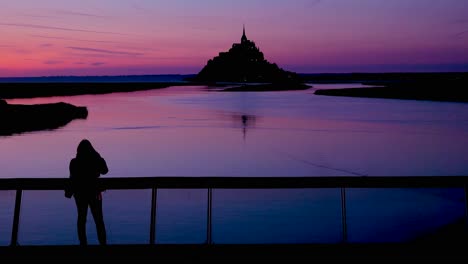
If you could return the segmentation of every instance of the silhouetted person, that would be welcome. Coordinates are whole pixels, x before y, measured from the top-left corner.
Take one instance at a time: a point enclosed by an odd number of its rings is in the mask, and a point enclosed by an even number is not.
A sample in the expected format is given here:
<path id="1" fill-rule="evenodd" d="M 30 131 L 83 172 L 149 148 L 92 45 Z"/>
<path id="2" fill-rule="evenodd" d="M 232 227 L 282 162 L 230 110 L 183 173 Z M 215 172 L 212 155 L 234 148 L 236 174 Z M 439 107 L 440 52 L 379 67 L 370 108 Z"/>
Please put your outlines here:
<path id="1" fill-rule="evenodd" d="M 101 174 L 105 174 L 109 171 L 106 162 L 94 148 L 88 140 L 84 139 L 78 145 L 76 157 L 71 160 L 69 168 L 70 172 L 70 185 L 65 192 L 65 196 L 70 198 L 74 195 L 78 213 L 77 228 L 80 245 L 87 245 L 86 225 L 88 208 L 89 207 L 93 216 L 96 226 L 99 243 L 106 246 L 106 233 L 103 216 L 102 207 L 102 197 L 101 192 L 104 190 L 99 187 L 97 180 Z"/>

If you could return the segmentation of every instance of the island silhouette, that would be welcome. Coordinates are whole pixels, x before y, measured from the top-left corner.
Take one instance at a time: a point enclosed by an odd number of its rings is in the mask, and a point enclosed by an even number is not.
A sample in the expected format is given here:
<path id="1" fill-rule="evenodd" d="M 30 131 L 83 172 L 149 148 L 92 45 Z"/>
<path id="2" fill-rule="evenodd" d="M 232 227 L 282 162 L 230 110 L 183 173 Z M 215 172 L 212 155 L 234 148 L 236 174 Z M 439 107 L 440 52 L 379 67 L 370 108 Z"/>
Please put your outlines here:
<path id="1" fill-rule="evenodd" d="M 244 91 L 281 90 L 307 89 L 309 86 L 304 85 L 302 79 L 297 73 L 284 70 L 274 63 L 270 63 L 254 42 L 247 38 L 244 26 L 240 43 L 234 43 L 228 52 L 220 52 L 219 55 L 209 60 L 202 70 L 194 77 L 187 79 L 194 82 L 209 83 L 229 82 L 251 84 L 228 89 L 224 91 Z M 255 83 L 258 85 L 251 85 Z"/>

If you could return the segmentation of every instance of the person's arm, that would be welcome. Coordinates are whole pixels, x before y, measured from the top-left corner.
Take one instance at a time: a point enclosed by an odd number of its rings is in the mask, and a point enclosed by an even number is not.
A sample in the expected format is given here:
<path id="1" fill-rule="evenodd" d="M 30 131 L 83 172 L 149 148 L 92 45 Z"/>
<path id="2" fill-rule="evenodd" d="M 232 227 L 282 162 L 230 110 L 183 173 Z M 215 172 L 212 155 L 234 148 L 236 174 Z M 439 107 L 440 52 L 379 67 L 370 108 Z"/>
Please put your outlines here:
<path id="1" fill-rule="evenodd" d="M 73 181 L 72 183 L 75 173 L 75 167 L 74 160 L 73 158 L 70 162 L 69 167 L 69 179 L 65 187 L 65 197 L 70 198 L 72 197 L 74 193 L 73 188 Z"/>
<path id="2" fill-rule="evenodd" d="M 106 161 L 105 162 L 104 158 L 101 157 L 101 160 L 100 173 L 103 175 L 107 174 L 109 170 L 107 166 Z"/>
<path id="3" fill-rule="evenodd" d="M 72 179 L 75 177 L 76 173 L 76 168 L 75 159 L 73 159 L 70 161 L 69 168 L 69 178 Z"/>
<path id="4" fill-rule="evenodd" d="M 99 171 L 98 178 L 101 174 L 104 175 L 108 173 L 108 171 L 109 171 L 105 160 L 101 157 L 99 161 Z M 105 191 L 106 189 L 101 186 L 99 188 L 98 200 L 102 200 L 102 196 L 101 192 Z"/>

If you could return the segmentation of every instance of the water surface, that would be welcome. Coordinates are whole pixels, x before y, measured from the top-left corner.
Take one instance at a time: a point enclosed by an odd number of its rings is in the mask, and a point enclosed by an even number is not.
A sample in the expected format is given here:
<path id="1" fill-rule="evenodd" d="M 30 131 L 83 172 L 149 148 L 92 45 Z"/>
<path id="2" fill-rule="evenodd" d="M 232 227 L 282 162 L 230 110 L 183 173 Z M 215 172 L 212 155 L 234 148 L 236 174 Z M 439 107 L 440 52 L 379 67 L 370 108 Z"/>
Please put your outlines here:
<path id="1" fill-rule="evenodd" d="M 175 87 L 167 89 L 118 94 L 12 100 L 8 103 L 41 103 L 62 101 L 88 107 L 89 115 L 88 120 L 76 120 L 60 130 L 38 132 L 0 138 L 2 177 L 68 177 L 68 160 L 74 156 L 77 144 L 83 138 L 88 138 L 104 156 L 112 169 L 110 176 L 282 176 L 371 175 L 378 176 L 401 175 L 465 175 L 468 171 L 468 104 L 439 102 L 315 96 L 313 90 L 284 92 L 237 93 L 209 92 L 203 87 Z"/>
<path id="2" fill-rule="evenodd" d="M 68 178 L 68 165 L 80 140 L 87 137 L 107 160 L 111 172 L 105 177 L 184 176 L 398 176 L 463 175 L 468 174 L 468 104 L 459 103 L 315 96 L 314 89 L 332 89 L 357 86 L 353 85 L 315 85 L 313 89 L 302 91 L 230 93 L 209 91 L 207 87 L 179 87 L 141 92 L 13 100 L 7 102 L 27 104 L 63 101 L 88 107 L 89 115 L 86 120 L 77 120 L 58 130 L 29 133 L 0 138 L 0 178 L 41 177 Z M 341 213 L 339 189 L 317 190 L 276 190 L 214 191 L 213 212 L 213 239 L 217 243 L 338 242 L 341 238 Z M 462 217 L 464 207 L 462 190 L 360 190 L 352 189 L 347 191 L 349 235 L 350 241 L 406 241 Z M 74 227 L 76 215 L 73 200 L 64 199 L 63 192 L 24 192 L 19 243 L 28 244 L 77 244 Z M 206 190 L 160 190 L 158 205 L 157 242 L 162 243 L 202 243 L 206 238 Z M 150 191 L 106 191 L 104 208 L 110 243 L 144 243 L 148 238 Z M 0 192 L 0 244 L 7 244 L 10 233 L 14 192 Z M 94 232 L 91 217 L 88 221 L 90 232 Z M 94 233 L 89 233 L 90 242 L 96 242 Z"/>

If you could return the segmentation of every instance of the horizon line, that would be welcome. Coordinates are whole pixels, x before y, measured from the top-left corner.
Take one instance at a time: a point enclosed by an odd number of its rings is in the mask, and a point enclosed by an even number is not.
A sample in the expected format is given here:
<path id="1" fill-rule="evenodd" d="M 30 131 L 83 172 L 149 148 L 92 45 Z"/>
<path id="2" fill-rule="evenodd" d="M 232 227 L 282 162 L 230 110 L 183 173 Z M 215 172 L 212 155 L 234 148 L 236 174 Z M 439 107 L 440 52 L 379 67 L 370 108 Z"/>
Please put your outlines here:
<path id="1" fill-rule="evenodd" d="M 6 79 L 29 78 L 78 78 L 95 77 L 99 78 L 112 77 L 131 77 L 154 76 L 183 76 L 196 75 L 199 73 L 189 73 L 185 74 L 179 73 L 169 73 L 167 74 L 141 74 L 119 75 L 61 75 L 39 76 L 28 76 L 4 77 L 0 76 L 0 79 Z M 379 72 L 359 71 L 346 71 L 342 72 L 299 72 L 296 74 L 303 75 L 321 75 L 344 74 L 438 74 L 443 73 L 447 74 L 454 73 L 464 73 L 468 74 L 468 71 L 383 71 Z"/>

